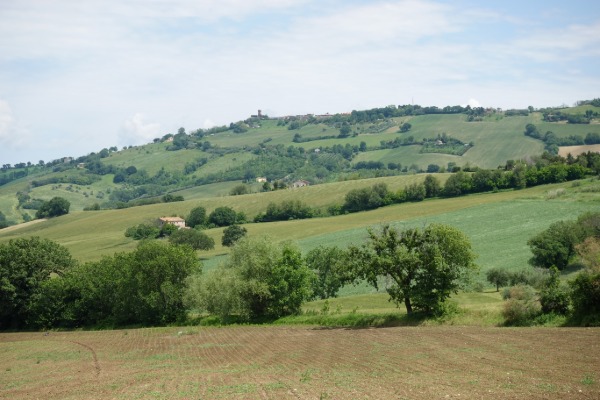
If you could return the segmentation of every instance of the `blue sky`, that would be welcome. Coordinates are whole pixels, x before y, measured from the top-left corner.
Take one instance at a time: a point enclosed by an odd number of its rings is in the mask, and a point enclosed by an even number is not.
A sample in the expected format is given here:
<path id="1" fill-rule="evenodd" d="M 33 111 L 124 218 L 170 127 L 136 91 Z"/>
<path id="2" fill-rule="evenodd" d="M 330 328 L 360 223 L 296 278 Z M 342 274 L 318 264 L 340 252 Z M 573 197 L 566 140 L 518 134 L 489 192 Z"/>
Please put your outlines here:
<path id="1" fill-rule="evenodd" d="M 224 0 L 216 1 L 150 0 L 80 0 L 1 0 L 0 5 L 0 164 L 55 159 L 64 156 L 81 156 L 106 147 L 144 144 L 184 126 L 189 131 L 241 120 L 260 109 L 272 116 L 289 114 L 339 112 L 410 103 L 439 106 L 465 104 L 510 108 L 572 105 L 575 101 L 600 97 L 600 1 L 459 1 Z"/>

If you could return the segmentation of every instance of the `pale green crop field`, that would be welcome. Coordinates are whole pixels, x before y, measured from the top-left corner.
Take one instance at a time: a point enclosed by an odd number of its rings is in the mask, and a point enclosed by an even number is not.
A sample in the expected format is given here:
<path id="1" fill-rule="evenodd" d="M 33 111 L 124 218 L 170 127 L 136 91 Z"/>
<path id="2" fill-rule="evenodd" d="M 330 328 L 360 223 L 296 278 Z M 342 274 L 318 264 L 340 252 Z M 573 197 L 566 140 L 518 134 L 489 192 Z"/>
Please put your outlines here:
<path id="1" fill-rule="evenodd" d="M 525 267 L 530 256 L 526 243 L 527 239 L 557 220 L 574 218 L 585 211 L 599 210 L 600 201 L 598 191 L 583 192 L 585 188 L 599 186 L 598 181 L 586 182 L 574 188 L 571 183 L 535 187 L 526 190 L 473 195 L 457 198 L 428 200 L 423 202 L 398 204 L 370 211 L 332 217 L 245 225 L 250 236 L 271 236 L 275 241 L 288 240 L 296 241 L 306 251 L 321 244 L 344 246 L 364 240 L 367 227 L 389 223 L 399 226 L 419 226 L 433 222 L 448 223 L 464 231 L 471 239 L 483 270 L 495 266 L 511 269 Z M 252 217 L 257 212 L 265 210 L 268 203 L 294 198 L 304 201 L 314 207 L 343 201 L 344 194 L 353 188 L 369 186 L 376 182 L 387 182 L 392 190 L 407 184 L 412 180 L 423 179 L 421 175 L 341 182 L 298 189 L 246 195 L 199 199 L 173 203 L 151 205 L 120 210 L 76 212 L 36 224 L 10 228 L 0 231 L 0 243 L 15 237 L 36 235 L 56 241 L 66 246 L 75 258 L 83 261 L 96 259 L 119 251 L 132 250 L 137 243 L 123 235 L 128 227 L 169 215 L 187 215 L 192 208 L 199 205 L 204 206 L 208 212 L 219 206 L 227 205 Z M 198 253 L 210 265 L 214 265 L 213 258 L 228 253 L 229 249 L 220 245 L 222 228 L 206 231 L 217 242 L 214 250 Z M 565 195 L 550 199 L 548 193 L 565 188 Z"/>

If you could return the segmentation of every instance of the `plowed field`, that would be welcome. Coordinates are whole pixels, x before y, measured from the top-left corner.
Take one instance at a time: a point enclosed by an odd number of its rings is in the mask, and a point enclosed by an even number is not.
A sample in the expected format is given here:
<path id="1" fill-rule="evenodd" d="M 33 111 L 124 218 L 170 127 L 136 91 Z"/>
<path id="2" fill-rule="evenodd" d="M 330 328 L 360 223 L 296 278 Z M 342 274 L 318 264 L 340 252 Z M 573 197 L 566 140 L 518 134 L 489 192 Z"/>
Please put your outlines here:
<path id="1" fill-rule="evenodd" d="M 205 399 L 228 398 L 251 399 L 472 399 L 491 398 L 500 399 L 547 398 L 600 399 L 600 329 L 535 328 L 419 327 L 368 329 L 323 329 L 307 327 L 267 327 L 245 326 L 220 328 L 165 328 L 88 332 L 44 333 L 0 333 L 0 398 L 13 399 L 156 399 Z"/>

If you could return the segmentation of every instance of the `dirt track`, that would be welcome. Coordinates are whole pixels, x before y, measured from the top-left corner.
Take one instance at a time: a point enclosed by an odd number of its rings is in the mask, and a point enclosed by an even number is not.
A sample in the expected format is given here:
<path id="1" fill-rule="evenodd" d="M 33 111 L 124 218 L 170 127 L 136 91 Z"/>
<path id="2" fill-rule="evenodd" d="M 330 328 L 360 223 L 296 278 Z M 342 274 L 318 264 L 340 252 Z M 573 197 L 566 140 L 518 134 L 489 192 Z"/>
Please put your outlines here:
<path id="1" fill-rule="evenodd" d="M 533 328 L 413 327 L 374 329 L 318 329 L 303 327 L 233 327 L 229 328 L 166 328 L 94 332 L 0 334 L 0 398 L 88 399 L 173 398 L 184 399 L 215 398 L 266 399 L 355 399 L 516 398 L 555 398 L 600 399 L 600 329 Z"/>

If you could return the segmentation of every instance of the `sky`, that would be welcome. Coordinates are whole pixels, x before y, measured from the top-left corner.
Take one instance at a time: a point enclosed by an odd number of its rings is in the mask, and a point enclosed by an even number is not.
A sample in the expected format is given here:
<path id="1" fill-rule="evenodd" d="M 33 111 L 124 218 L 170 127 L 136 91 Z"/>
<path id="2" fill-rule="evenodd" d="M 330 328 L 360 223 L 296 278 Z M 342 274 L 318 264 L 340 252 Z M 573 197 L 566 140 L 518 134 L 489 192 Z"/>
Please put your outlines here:
<path id="1" fill-rule="evenodd" d="M 427 106 L 466 105 L 509 108 L 573 105 L 578 100 L 600 98 L 600 1 L 557 1 L 335 0 L 0 0 L 0 164 L 47 161 L 66 156 L 79 157 L 105 148 L 144 144 L 184 126 L 187 132 L 246 119 L 260 109 L 269 116 L 334 113 L 412 103 Z"/>

